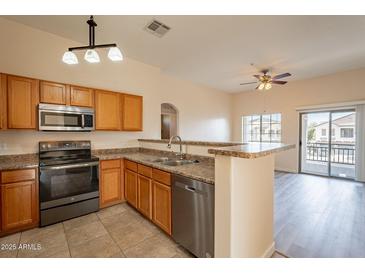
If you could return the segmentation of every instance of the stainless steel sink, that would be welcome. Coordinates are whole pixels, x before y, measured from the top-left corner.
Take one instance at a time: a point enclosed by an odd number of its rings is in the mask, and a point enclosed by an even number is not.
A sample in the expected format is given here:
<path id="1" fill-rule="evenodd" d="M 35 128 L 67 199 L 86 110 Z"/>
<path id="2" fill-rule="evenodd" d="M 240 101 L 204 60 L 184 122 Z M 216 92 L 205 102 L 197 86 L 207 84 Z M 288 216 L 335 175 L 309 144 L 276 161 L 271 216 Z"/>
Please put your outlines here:
<path id="1" fill-rule="evenodd" d="M 164 165 L 171 166 L 177 166 L 196 163 L 200 162 L 197 160 L 188 160 L 182 159 L 184 160 L 177 159 L 173 159 L 166 157 L 163 157 L 156 159 L 151 162 L 158 163 L 160 163 Z"/>
<path id="2" fill-rule="evenodd" d="M 165 161 L 161 162 L 161 164 L 169 166 L 178 166 L 197 163 L 199 162 L 196 160 L 171 160 L 169 161 Z"/>

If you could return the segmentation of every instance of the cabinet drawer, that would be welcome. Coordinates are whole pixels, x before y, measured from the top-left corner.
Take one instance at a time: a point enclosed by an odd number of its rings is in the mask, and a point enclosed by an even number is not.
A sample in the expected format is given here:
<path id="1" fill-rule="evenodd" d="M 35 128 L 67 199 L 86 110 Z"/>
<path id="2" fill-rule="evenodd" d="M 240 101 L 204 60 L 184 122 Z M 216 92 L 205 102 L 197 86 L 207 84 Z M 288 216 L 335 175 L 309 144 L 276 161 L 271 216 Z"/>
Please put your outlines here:
<path id="1" fill-rule="evenodd" d="M 11 183 L 15 182 L 24 181 L 34 180 L 36 177 L 36 169 L 22 169 L 24 170 L 19 170 L 5 171 L 1 172 L 1 183 Z"/>
<path id="2" fill-rule="evenodd" d="M 171 185 L 171 174 L 167 172 L 156 169 L 153 169 L 152 176 L 153 179 L 157 181 L 166 185 Z"/>
<path id="3" fill-rule="evenodd" d="M 137 170 L 137 163 L 127 160 L 125 160 L 125 165 L 126 169 L 133 170 L 131 171 L 137 172 L 138 168 Z"/>
<path id="4" fill-rule="evenodd" d="M 101 163 L 101 169 L 105 169 L 120 168 L 120 160 L 118 159 L 114 159 L 116 160 L 102 160 Z"/>
<path id="5" fill-rule="evenodd" d="M 141 164 L 138 164 L 138 173 L 147 177 L 151 178 L 152 176 L 152 168 Z"/>

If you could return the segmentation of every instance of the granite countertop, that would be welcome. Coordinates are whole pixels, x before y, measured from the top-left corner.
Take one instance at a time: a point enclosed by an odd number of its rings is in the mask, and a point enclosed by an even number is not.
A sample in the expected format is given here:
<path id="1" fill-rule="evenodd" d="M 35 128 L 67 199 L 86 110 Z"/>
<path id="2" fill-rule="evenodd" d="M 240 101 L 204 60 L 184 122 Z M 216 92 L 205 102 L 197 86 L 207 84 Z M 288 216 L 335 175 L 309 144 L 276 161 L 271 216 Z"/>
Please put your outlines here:
<path id="1" fill-rule="evenodd" d="M 181 144 L 186 145 L 206 146 L 217 147 L 221 147 L 238 145 L 242 145 L 244 143 L 238 142 L 228 142 L 208 141 L 195 141 L 187 140 L 183 140 L 182 139 Z M 159 143 L 163 143 L 168 144 L 170 140 L 166 139 L 138 139 L 139 142 Z M 172 140 L 172 144 L 180 144 L 180 141 L 178 141 L 174 140 L 173 142 Z"/>
<path id="2" fill-rule="evenodd" d="M 123 158 L 129 160 L 139 163 L 162 170 L 172 173 L 184 176 L 204 182 L 210 184 L 214 184 L 214 159 L 207 159 L 208 157 L 191 156 L 189 154 L 187 158 L 193 158 L 199 160 L 199 163 L 190 164 L 179 166 L 167 166 L 160 163 L 152 162 L 155 160 L 162 157 L 171 157 L 171 153 L 167 154 L 162 152 L 160 153 L 156 151 L 154 152 L 142 149 L 143 150 L 135 152 L 123 152 L 105 153 L 101 153 L 95 152 L 93 156 L 99 157 L 100 160 L 117 159 Z"/>
<path id="3" fill-rule="evenodd" d="M 0 156 L 0 170 L 11 170 L 16 169 L 33 168 L 38 167 L 39 162 L 38 158 L 38 154 L 34 153 L 35 154 L 28 154 L 10 155 L 6 155 Z"/>
<path id="4" fill-rule="evenodd" d="M 256 143 L 254 144 L 248 144 L 221 148 L 211 149 L 208 150 L 208 153 L 218 155 L 230 156 L 234 157 L 245 158 L 249 159 L 261 157 L 271 154 L 291 149 L 295 148 L 295 144 L 272 143 Z"/>
<path id="5" fill-rule="evenodd" d="M 187 159 L 197 159 L 199 163 L 190 164 L 179 166 L 167 166 L 160 163 L 152 162 L 155 160 L 162 157 L 167 157 L 171 158 L 176 157 L 173 153 L 156 150 L 139 148 L 128 148 L 124 149 L 110 149 L 96 150 L 92 151 L 93 156 L 97 156 L 100 160 L 117 159 L 126 159 L 172 173 L 177 174 L 208 183 L 214 184 L 214 159 L 210 157 L 187 155 Z M 0 156 L 0 170 L 9 170 L 29 168 L 34 168 L 39 166 L 38 154 L 21 154 L 19 155 L 8 155 Z"/>

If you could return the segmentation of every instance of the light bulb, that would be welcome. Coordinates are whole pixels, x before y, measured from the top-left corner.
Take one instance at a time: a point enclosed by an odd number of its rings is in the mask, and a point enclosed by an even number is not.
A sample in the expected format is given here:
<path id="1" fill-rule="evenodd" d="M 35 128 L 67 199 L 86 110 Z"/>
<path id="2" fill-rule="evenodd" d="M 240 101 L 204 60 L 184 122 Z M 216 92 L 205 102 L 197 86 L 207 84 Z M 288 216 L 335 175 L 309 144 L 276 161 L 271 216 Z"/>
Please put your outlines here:
<path id="1" fill-rule="evenodd" d="M 78 59 L 76 55 L 72 52 L 70 51 L 66 51 L 63 56 L 62 59 L 63 62 L 70 65 L 77 64 L 78 64 Z"/>
<path id="2" fill-rule="evenodd" d="M 111 49 L 110 47 L 108 54 L 108 58 L 113 61 L 121 61 L 123 60 L 123 56 L 119 48 L 117 47 L 112 47 Z"/>
<path id="3" fill-rule="evenodd" d="M 271 83 L 266 83 L 265 88 L 267 90 L 271 89 L 272 86 Z"/>
<path id="4" fill-rule="evenodd" d="M 259 90 L 263 90 L 265 86 L 265 83 L 261 83 L 258 88 Z"/>
<path id="5" fill-rule="evenodd" d="M 84 58 L 87 62 L 92 63 L 99 63 L 100 61 L 99 55 L 98 54 L 95 50 L 91 49 L 90 49 L 86 51 Z"/>

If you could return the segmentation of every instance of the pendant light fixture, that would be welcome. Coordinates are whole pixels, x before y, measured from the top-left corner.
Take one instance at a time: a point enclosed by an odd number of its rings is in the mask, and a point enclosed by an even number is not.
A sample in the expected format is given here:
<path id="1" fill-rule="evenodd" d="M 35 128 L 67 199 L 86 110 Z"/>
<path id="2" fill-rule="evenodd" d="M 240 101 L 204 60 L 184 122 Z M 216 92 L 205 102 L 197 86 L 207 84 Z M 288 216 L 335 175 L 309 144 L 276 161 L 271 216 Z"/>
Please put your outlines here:
<path id="1" fill-rule="evenodd" d="M 98 26 L 91 15 L 90 18 L 87 22 L 89 26 L 89 46 L 73 47 L 68 49 L 64 54 L 62 60 L 64 63 L 72 65 L 74 64 L 78 64 L 78 60 L 76 55 L 74 51 L 86 51 L 84 57 L 85 60 L 90 63 L 99 63 L 100 59 L 99 55 L 95 49 L 100 48 L 110 48 L 108 54 L 108 58 L 112 61 L 123 61 L 123 56 L 120 50 L 115 43 L 109 44 L 95 45 L 95 27 Z"/>

